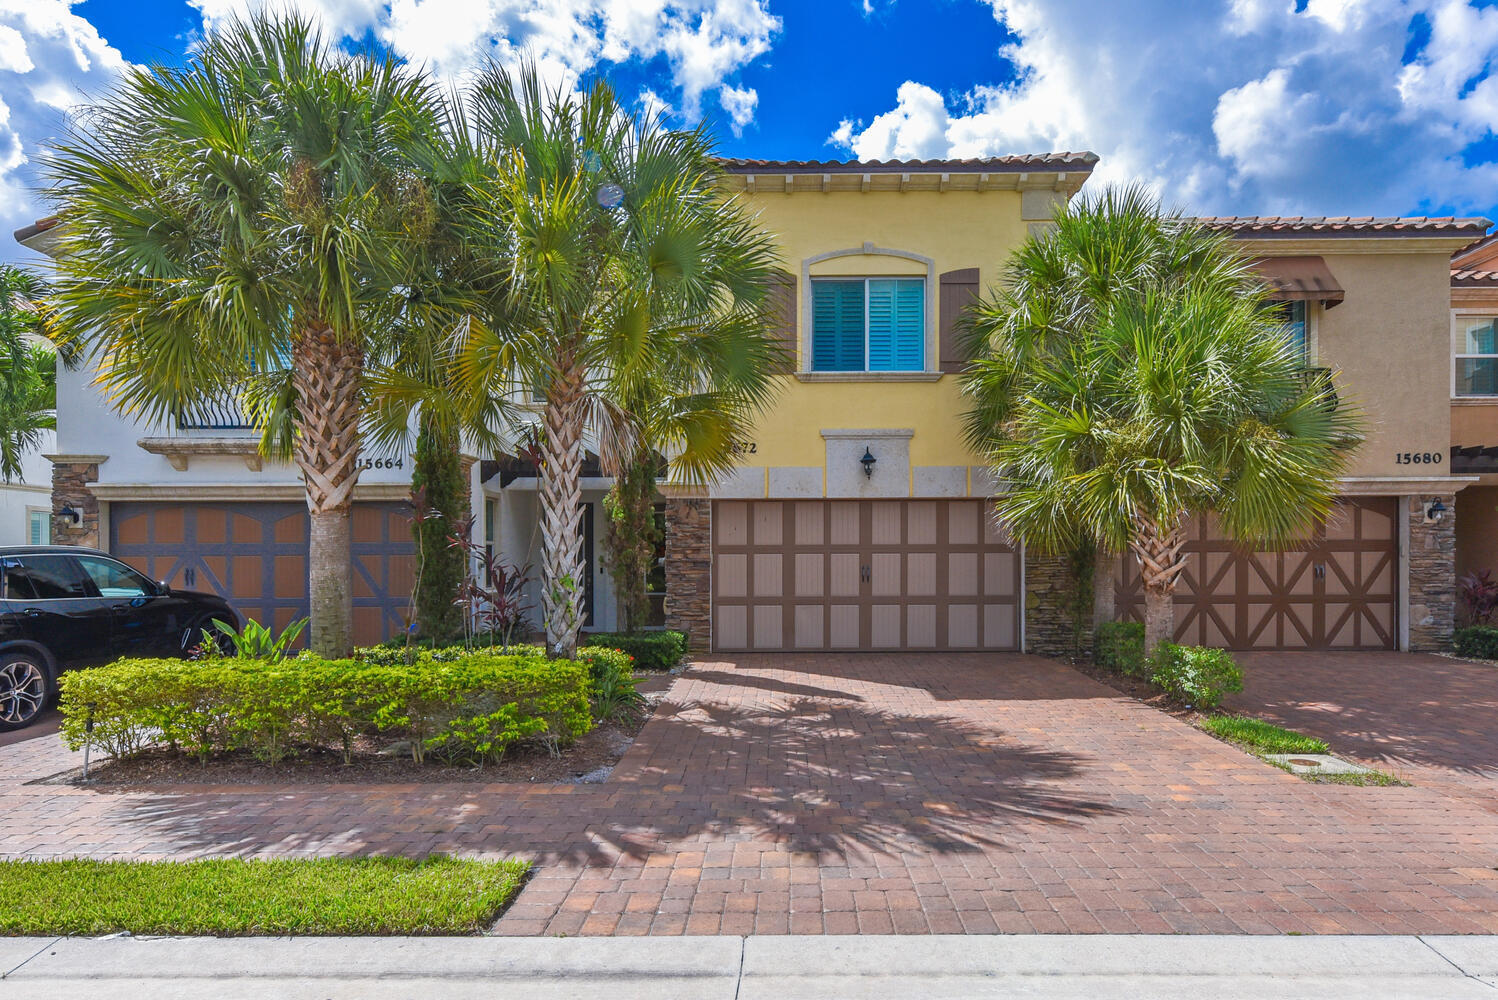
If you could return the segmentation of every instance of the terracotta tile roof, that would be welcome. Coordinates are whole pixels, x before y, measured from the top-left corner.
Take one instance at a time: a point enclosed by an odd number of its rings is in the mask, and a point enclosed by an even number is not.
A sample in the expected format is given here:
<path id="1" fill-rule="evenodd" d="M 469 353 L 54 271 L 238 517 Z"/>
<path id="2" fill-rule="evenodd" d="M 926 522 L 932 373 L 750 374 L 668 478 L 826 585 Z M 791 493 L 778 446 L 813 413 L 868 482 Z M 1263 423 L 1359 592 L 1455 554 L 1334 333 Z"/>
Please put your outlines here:
<path id="1" fill-rule="evenodd" d="M 29 225 L 14 231 L 13 236 L 17 241 L 23 243 L 27 240 L 58 225 L 61 220 L 56 216 L 40 219 Z"/>
<path id="2" fill-rule="evenodd" d="M 1453 265 L 1473 266 L 1493 260 L 1498 254 L 1498 230 L 1482 237 L 1453 254 Z"/>
<path id="3" fill-rule="evenodd" d="M 1046 171 L 1082 172 L 1091 170 L 1098 160 L 1096 153 L 1082 151 L 1016 155 L 984 158 L 934 160 L 884 160 L 859 161 L 775 160 L 731 158 L 720 159 L 719 163 L 728 173 L 782 172 L 833 173 L 958 173 Z"/>
<path id="4" fill-rule="evenodd" d="M 1453 217 L 1311 217 L 1236 216 L 1232 217 L 1202 217 L 1194 220 L 1211 228 L 1229 230 L 1238 235 L 1272 237 L 1303 236 L 1349 236 L 1370 235 L 1412 237 L 1423 236 L 1481 236 L 1491 224 L 1488 219 Z"/>
<path id="5" fill-rule="evenodd" d="M 1493 287 L 1498 288 L 1498 271 L 1471 269 L 1453 269 L 1451 273 L 1451 283 L 1453 287 Z"/>

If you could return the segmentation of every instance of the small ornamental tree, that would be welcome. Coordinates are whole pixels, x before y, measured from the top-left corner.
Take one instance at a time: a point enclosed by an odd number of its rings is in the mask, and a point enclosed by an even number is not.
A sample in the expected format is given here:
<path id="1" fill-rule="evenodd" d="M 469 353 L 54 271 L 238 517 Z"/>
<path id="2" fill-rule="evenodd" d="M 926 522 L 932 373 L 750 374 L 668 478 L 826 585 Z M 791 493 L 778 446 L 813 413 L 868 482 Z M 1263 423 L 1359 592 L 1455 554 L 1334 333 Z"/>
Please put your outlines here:
<path id="1" fill-rule="evenodd" d="M 625 631 L 633 634 L 647 623 L 649 612 L 647 579 L 660 539 L 654 508 L 657 464 L 651 455 L 635 459 L 625 468 L 603 500 L 608 520 L 605 542 L 606 559 L 624 617 Z"/>
<path id="2" fill-rule="evenodd" d="M 466 571 L 464 550 L 449 543 L 468 513 L 458 437 L 455 427 L 421 418 L 414 452 L 413 497 L 420 498 L 423 516 L 413 519 L 412 529 L 420 567 L 413 602 L 419 633 L 437 645 L 445 645 L 462 634 L 464 613 L 460 595 Z"/>

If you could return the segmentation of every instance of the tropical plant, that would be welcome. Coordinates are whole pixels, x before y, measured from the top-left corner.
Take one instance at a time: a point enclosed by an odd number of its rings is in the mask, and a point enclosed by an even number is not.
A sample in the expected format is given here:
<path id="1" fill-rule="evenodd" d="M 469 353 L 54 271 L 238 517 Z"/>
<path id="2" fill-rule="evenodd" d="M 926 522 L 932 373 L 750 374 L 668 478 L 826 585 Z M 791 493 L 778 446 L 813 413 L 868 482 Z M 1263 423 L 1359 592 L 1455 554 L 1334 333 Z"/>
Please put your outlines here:
<path id="1" fill-rule="evenodd" d="M 460 585 L 456 600 L 463 612 L 464 644 L 471 647 L 481 641 L 493 647 L 497 639 L 504 648 L 511 647 L 524 626 L 531 607 L 524 590 L 529 581 L 529 569 L 504 563 L 490 547 L 474 542 L 473 517 L 469 515 L 456 521 L 456 529 L 448 540 L 449 548 L 461 553 L 462 561 L 468 572 Z"/>
<path id="2" fill-rule="evenodd" d="M 253 619 L 247 619 L 242 629 L 237 630 L 222 621 L 215 620 L 211 623 L 232 647 L 233 655 L 241 659 L 267 660 L 277 662 L 285 659 L 291 648 L 308 624 L 309 619 L 303 618 L 292 621 L 279 633 Z M 222 643 L 205 629 L 203 636 L 203 647 L 222 649 Z"/>
<path id="3" fill-rule="evenodd" d="M 441 287 L 412 281 L 425 274 L 442 207 L 425 178 L 448 117 L 439 93 L 423 74 L 390 57 L 346 53 L 302 18 L 259 16 L 233 22 L 204 38 L 184 67 L 138 67 L 127 71 L 114 91 L 82 112 L 46 165 L 58 211 L 64 219 L 55 296 L 63 344 L 93 352 L 113 404 L 126 413 L 155 421 L 190 417 L 225 397 L 246 394 L 266 451 L 293 457 L 303 476 L 311 522 L 309 569 L 313 648 L 329 656 L 346 655 L 352 648 L 351 502 L 357 481 L 369 377 L 396 355 L 399 337 L 433 325 L 408 322 Z"/>
<path id="4" fill-rule="evenodd" d="M 418 574 L 413 586 L 412 601 L 414 620 L 423 636 L 430 637 L 434 644 L 445 644 L 463 632 L 460 596 L 466 569 L 463 550 L 448 543 L 466 512 L 467 500 L 456 429 L 421 417 L 413 457 L 412 530 L 417 550 Z"/>
<path id="5" fill-rule="evenodd" d="M 604 536 L 605 560 L 615 585 L 616 598 L 623 613 L 626 633 L 634 633 L 647 623 L 650 609 L 647 582 L 661 536 L 655 508 L 657 462 L 653 454 L 637 457 L 626 465 L 602 501 L 608 524 Z"/>
<path id="6" fill-rule="evenodd" d="M 7 483 L 23 479 L 23 457 L 40 449 L 44 430 L 55 429 L 56 383 L 56 354 L 43 338 L 47 328 L 47 314 L 41 300 L 49 293 L 46 283 L 35 274 L 15 266 L 0 264 L 0 479 Z"/>
<path id="7" fill-rule="evenodd" d="M 1493 581 L 1491 569 L 1472 570 L 1462 576 L 1458 582 L 1458 591 L 1466 624 L 1473 625 L 1489 625 L 1498 613 L 1498 581 Z"/>
<path id="8" fill-rule="evenodd" d="M 971 401 L 967 437 L 985 452 L 1007 487 L 996 499 L 997 514 L 1032 551 L 1059 554 L 1090 542 L 1109 552 L 1131 551 L 1139 561 L 1145 594 L 1145 653 L 1174 637 L 1174 586 L 1187 564 L 1186 531 L 1191 518 L 1211 511 L 1227 536 L 1249 545 L 1280 545 L 1302 536 L 1330 512 L 1360 428 L 1356 412 L 1329 399 L 1329 383 L 1306 379 L 1304 362 L 1282 333 L 1262 283 L 1226 236 L 1169 213 L 1138 191 L 1109 191 L 1056 214 L 1054 228 L 1025 242 L 1009 262 L 1006 287 L 978 306 L 973 326 L 976 357 L 964 384 Z"/>
<path id="9" fill-rule="evenodd" d="M 539 407 L 542 608 L 549 648 L 555 656 L 573 654 L 582 617 L 581 469 L 586 447 L 596 451 L 607 474 L 618 474 L 643 445 L 669 456 L 675 480 L 704 483 L 733 466 L 732 443 L 741 438 L 755 410 L 770 399 L 785 352 L 769 331 L 767 290 L 775 260 L 771 242 L 743 209 L 722 195 L 712 142 L 703 130 L 670 131 L 658 117 L 636 117 L 600 82 L 580 93 L 544 90 L 533 66 L 514 73 L 491 67 L 471 88 L 470 118 L 488 170 L 474 173 L 477 196 L 468 237 L 507 267 L 502 308 L 485 321 L 465 325 L 454 342 L 454 387 L 444 397 L 477 409 L 499 398 Z M 464 426 L 485 423 L 470 412 Z"/>

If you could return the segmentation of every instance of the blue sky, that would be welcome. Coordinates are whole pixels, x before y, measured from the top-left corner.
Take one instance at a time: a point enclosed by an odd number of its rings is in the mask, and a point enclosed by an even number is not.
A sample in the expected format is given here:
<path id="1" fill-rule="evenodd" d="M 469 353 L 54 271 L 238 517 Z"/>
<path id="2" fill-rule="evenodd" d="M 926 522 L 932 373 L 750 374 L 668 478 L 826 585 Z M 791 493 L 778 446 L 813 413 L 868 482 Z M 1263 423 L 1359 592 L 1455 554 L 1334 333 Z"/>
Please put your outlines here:
<path id="1" fill-rule="evenodd" d="M 385 45 L 455 82 L 491 56 L 504 61 L 529 53 L 559 83 L 604 75 L 628 101 L 666 109 L 678 122 L 713 121 L 726 154 L 775 158 L 863 158 L 971 156 L 1086 148 L 1103 157 L 1094 183 L 1143 180 L 1173 204 L 1199 214 L 1494 214 L 1498 212 L 1498 79 L 1498 5 L 1486 0 L 868 0 L 302 0 L 296 5 L 345 40 Z M 38 153 L 70 107 L 107 87 L 127 63 L 182 62 L 196 37 L 261 0 L 0 0 L 0 224 L 8 231 L 47 211 L 36 191 Z M 25 255 L 3 238 L 0 259 Z"/>

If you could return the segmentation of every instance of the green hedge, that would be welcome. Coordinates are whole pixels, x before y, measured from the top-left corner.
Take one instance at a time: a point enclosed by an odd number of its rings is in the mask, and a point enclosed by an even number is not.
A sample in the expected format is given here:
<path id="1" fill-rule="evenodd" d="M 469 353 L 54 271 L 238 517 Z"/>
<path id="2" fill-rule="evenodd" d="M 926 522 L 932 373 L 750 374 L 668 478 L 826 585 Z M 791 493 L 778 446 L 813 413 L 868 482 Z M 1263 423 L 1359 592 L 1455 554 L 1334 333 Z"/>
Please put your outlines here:
<path id="1" fill-rule="evenodd" d="M 1453 644 L 1455 653 L 1459 656 L 1477 659 L 1498 659 L 1498 626 L 1476 625 L 1459 629 L 1455 632 Z"/>
<path id="2" fill-rule="evenodd" d="M 688 637 L 681 631 L 649 631 L 630 634 L 618 633 L 587 633 L 582 637 L 590 647 L 609 647 L 621 650 L 633 657 L 636 669 L 662 672 L 671 670 L 684 659 L 688 651 Z"/>
<path id="3" fill-rule="evenodd" d="M 272 762 L 303 746 L 341 750 L 348 760 L 357 735 L 371 733 L 410 740 L 413 759 L 423 761 L 429 752 L 454 760 L 497 759 L 509 747 L 526 738 L 565 744 L 591 729 L 589 666 L 584 663 L 547 660 L 539 656 L 473 653 L 449 662 L 427 653 L 413 665 L 325 660 L 309 655 L 277 663 L 255 660 L 123 660 L 107 666 L 68 672 L 61 677 L 62 735 L 75 750 L 88 742 L 117 757 L 160 745 L 202 757 L 235 750 L 249 750 Z M 91 737 L 85 730 L 91 714 L 94 727 Z"/>
<path id="4" fill-rule="evenodd" d="M 1181 646 L 1171 643 L 1161 643 L 1151 660 L 1151 681 L 1176 699 L 1192 707 L 1205 709 L 1217 707 L 1225 694 L 1243 690 L 1243 673 L 1226 649 Z"/>
<path id="5" fill-rule="evenodd" d="M 1143 623 L 1131 622 L 1104 622 L 1097 626 L 1094 651 L 1094 661 L 1098 666 L 1123 674 L 1134 676 L 1144 676 L 1146 661 L 1144 646 L 1145 630 Z"/>

